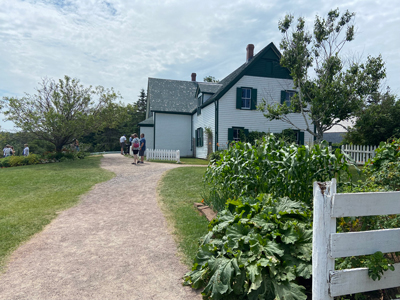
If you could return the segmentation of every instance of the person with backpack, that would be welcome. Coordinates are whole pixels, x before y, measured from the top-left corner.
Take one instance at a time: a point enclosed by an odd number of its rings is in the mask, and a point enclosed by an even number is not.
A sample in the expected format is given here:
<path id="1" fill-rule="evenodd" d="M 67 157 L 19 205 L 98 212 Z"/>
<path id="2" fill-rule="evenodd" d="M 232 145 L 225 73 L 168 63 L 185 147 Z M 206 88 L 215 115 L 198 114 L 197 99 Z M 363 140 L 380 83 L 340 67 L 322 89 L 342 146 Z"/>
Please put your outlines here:
<path id="1" fill-rule="evenodd" d="M 146 141 L 144 137 L 145 135 L 143 133 L 139 136 L 141 137 L 140 142 L 139 155 L 141 158 L 141 159 L 140 163 L 144 163 L 144 155 L 146 148 Z"/>
<path id="2" fill-rule="evenodd" d="M 134 158 L 134 162 L 131 164 L 137 164 L 138 160 L 137 154 L 138 154 L 140 146 L 140 141 L 136 133 L 133 134 L 132 146 L 132 150 Z"/>

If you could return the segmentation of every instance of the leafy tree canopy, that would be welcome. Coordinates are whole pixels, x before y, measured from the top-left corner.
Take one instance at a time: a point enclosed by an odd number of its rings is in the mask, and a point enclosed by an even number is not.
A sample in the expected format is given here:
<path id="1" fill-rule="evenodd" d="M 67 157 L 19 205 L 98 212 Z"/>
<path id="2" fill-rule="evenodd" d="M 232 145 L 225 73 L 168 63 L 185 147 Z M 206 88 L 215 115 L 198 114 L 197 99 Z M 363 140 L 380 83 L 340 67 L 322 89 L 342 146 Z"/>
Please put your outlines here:
<path id="1" fill-rule="evenodd" d="M 32 134 L 38 138 L 53 144 L 57 151 L 61 151 L 62 147 L 67 144 L 72 143 L 75 138 L 79 138 L 84 135 L 104 128 L 105 126 L 112 127 L 116 125 L 114 114 L 118 109 L 118 105 L 113 102 L 122 97 L 111 89 L 107 89 L 101 86 L 93 87 L 85 87 L 81 85 L 79 80 L 66 76 L 57 82 L 52 79 L 43 79 L 36 90 L 36 94 L 32 95 L 26 94 L 26 96 L 21 98 L 9 97 L 4 97 L 5 111 L 6 120 L 12 121 L 18 127 L 23 131 Z"/>
<path id="2" fill-rule="evenodd" d="M 376 93 L 369 99 L 363 109 L 357 114 L 357 118 L 354 127 L 349 129 L 345 136 L 345 142 L 361 145 L 378 145 L 382 142 L 386 141 L 390 138 L 400 138 L 400 103 L 395 95 L 391 94 L 390 90 L 388 90 L 384 93 Z"/>
<path id="3" fill-rule="evenodd" d="M 384 65 L 381 56 L 375 58 L 368 56 L 366 63 L 354 62 L 349 62 L 347 67 L 340 53 L 346 43 L 353 41 L 355 32 L 353 21 L 356 14 L 347 11 L 341 15 L 337 9 L 329 12 L 326 18 L 316 16 L 312 33 L 306 30 L 304 18 L 298 18 L 297 25 L 293 27 L 293 15 L 287 15 L 279 23 L 279 29 L 284 36 L 280 44 L 282 52 L 281 65 L 288 68 L 293 79 L 294 87 L 300 92 L 291 98 L 290 105 L 273 103 L 268 103 L 264 100 L 259 108 L 269 120 L 279 119 L 285 121 L 298 129 L 306 131 L 315 136 L 318 141 L 322 140 L 323 133 L 342 121 L 350 119 L 362 106 L 367 97 L 377 91 L 381 81 L 386 75 Z M 300 128 L 291 122 L 289 113 L 300 113 L 305 121 L 305 128 Z"/>
<path id="4" fill-rule="evenodd" d="M 214 78 L 216 77 L 211 76 L 207 76 L 205 77 L 204 77 L 203 81 L 206 82 L 218 83 L 221 81 Z"/>

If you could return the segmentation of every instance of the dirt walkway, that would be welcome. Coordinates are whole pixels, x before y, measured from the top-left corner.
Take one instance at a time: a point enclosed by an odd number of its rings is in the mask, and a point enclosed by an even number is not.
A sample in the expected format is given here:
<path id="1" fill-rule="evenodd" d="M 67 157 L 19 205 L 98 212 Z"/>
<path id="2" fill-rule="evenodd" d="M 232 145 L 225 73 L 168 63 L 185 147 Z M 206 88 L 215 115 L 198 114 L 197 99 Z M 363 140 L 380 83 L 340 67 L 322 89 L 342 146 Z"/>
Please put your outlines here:
<path id="1" fill-rule="evenodd" d="M 31 300 L 64 299 L 85 299 L 182 300 L 201 299 L 201 295 L 190 288 L 182 286 L 182 276 L 188 271 L 187 267 L 181 264 L 176 254 L 177 250 L 173 239 L 167 230 L 166 222 L 157 204 L 156 197 L 156 185 L 163 172 L 178 166 L 173 164 L 163 164 L 147 163 L 136 166 L 131 164 L 132 160 L 117 154 L 104 155 L 101 167 L 116 173 L 116 177 L 107 182 L 96 185 L 82 200 L 78 205 L 62 213 L 40 233 L 18 249 L 13 255 L 6 272 L 0 276 L 0 299 L 27 299 Z"/>

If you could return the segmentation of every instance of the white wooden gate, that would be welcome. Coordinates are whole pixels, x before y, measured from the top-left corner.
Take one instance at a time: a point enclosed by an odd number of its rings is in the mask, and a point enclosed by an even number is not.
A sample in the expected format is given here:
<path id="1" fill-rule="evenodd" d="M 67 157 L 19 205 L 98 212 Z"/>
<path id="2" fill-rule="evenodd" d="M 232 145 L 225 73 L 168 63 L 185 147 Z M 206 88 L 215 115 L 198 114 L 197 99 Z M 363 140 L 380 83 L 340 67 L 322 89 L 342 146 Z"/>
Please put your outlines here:
<path id="1" fill-rule="evenodd" d="M 396 252 L 400 251 L 400 228 L 368 231 L 360 232 L 336 233 L 336 218 L 355 216 L 364 216 L 379 215 L 400 214 L 400 192 L 354 193 L 336 194 L 336 180 L 332 178 L 332 181 L 323 183 L 314 182 L 313 250 L 312 255 L 313 280 L 312 289 L 312 300 L 329 300 L 336 296 L 396 287 L 400 286 L 400 262 L 394 265 L 395 271 L 386 271 L 380 280 L 374 281 L 369 277 L 367 268 L 348 269 L 335 271 L 335 258 L 373 254 L 378 251 L 385 253 Z"/>
<path id="2" fill-rule="evenodd" d="M 150 161 L 151 160 L 157 160 L 176 161 L 178 164 L 180 161 L 180 151 L 178 150 L 171 150 L 153 149 L 147 149 L 146 152 L 146 160 Z"/>

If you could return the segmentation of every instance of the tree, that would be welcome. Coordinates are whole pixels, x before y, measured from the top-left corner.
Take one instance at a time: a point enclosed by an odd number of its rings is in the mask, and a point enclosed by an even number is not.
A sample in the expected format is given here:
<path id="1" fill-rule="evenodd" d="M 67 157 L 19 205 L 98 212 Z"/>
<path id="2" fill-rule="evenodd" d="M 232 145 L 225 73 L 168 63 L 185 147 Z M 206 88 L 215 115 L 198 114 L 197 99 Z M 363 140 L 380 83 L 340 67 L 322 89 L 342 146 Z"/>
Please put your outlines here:
<path id="1" fill-rule="evenodd" d="M 355 14 L 347 11 L 340 16 L 339 9 L 329 11 L 326 19 L 316 16 L 313 33 L 309 33 L 305 28 L 305 22 L 303 18 L 299 18 L 296 28 L 290 34 L 288 30 L 292 27 L 293 15 L 286 15 L 284 19 L 279 22 L 279 29 L 284 36 L 279 46 L 283 50 L 280 64 L 284 67 L 288 68 L 293 79 L 294 87 L 298 92 L 291 99 L 290 104 L 270 104 L 265 99 L 258 109 L 263 111 L 266 118 L 270 120 L 278 119 L 286 122 L 297 128 L 308 132 L 316 137 L 317 141 L 322 141 L 323 133 L 342 121 L 350 119 L 362 106 L 366 98 L 377 91 L 380 85 L 380 81 L 386 76 L 381 56 L 375 58 L 368 56 L 366 63 L 350 62 L 346 70 L 344 61 L 339 55 L 345 44 L 354 40 L 354 26 L 353 21 Z M 300 113 L 305 121 L 305 128 L 300 128 L 291 122 L 289 113 Z M 311 79 L 310 73 L 315 74 Z"/>
<path id="2" fill-rule="evenodd" d="M 378 93 L 374 94 L 367 102 L 365 106 L 360 113 L 357 114 L 357 118 L 354 127 L 350 128 L 345 137 L 345 142 L 361 145 L 378 145 L 382 142 L 386 141 L 390 138 L 400 138 L 400 101 L 391 93 L 389 88 L 384 94 Z"/>
<path id="3" fill-rule="evenodd" d="M 207 76 L 205 77 L 204 77 L 203 81 L 206 82 L 218 83 L 221 81 L 214 78 L 216 77 L 211 76 Z"/>
<path id="4" fill-rule="evenodd" d="M 113 125 L 115 121 L 113 117 L 113 110 L 115 110 L 114 101 L 121 97 L 111 89 L 106 89 L 102 86 L 98 86 L 94 88 L 81 85 L 79 80 L 66 76 L 57 82 L 52 79 L 43 79 L 36 90 L 37 94 L 31 95 L 27 94 L 23 98 L 4 97 L 6 120 L 13 121 L 15 125 L 27 133 L 31 133 L 38 138 L 52 143 L 55 147 L 56 151 L 61 151 L 64 145 L 72 143 L 75 138 L 77 139 L 86 134 L 99 130 L 107 125 Z"/>
<path id="5" fill-rule="evenodd" d="M 140 118 L 139 122 L 140 122 L 146 119 L 147 101 L 147 96 L 144 89 L 141 89 L 139 96 L 139 98 L 136 104 L 137 106 L 137 111 L 139 114 L 139 118 Z"/>

